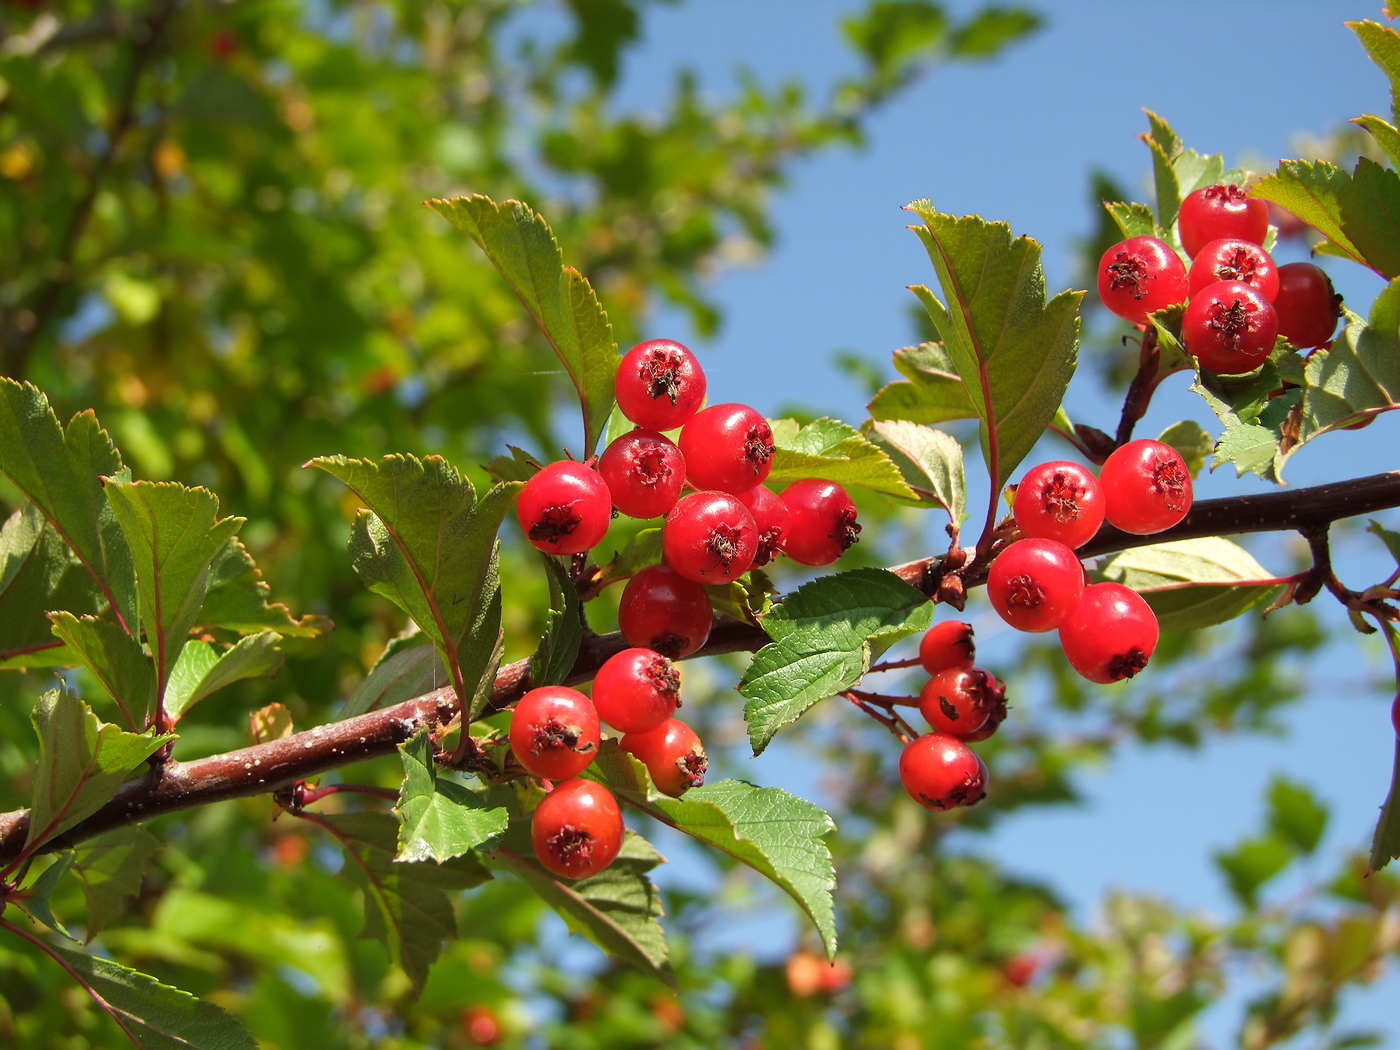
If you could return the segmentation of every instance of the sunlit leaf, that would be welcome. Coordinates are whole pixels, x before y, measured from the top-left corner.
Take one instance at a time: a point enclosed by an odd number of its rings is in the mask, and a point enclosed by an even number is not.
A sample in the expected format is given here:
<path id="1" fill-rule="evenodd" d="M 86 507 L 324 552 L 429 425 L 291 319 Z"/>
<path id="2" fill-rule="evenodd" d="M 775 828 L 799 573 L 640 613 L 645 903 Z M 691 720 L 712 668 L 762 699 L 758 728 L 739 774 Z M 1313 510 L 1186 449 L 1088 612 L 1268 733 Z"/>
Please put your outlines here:
<path id="1" fill-rule="evenodd" d="M 439 774 L 434 756 L 434 745 L 429 731 L 424 729 L 399 747 L 404 776 L 396 808 L 401 823 L 396 861 L 432 861 L 439 863 L 487 846 L 505 830 L 509 815 L 504 808 L 490 806 L 482 794 Z"/>

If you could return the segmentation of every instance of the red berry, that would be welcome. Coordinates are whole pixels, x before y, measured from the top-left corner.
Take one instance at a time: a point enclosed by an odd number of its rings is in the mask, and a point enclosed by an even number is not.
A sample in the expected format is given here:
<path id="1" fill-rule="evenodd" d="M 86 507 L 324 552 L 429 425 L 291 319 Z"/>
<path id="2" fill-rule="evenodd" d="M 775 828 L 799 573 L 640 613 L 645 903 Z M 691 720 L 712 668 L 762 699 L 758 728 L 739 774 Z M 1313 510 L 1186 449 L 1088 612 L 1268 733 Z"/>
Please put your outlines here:
<path id="1" fill-rule="evenodd" d="M 857 541 L 861 527 L 857 522 L 857 509 L 843 487 L 839 483 L 818 479 L 803 479 L 788 485 L 780 496 L 790 515 L 785 551 L 795 562 L 813 566 L 830 564 Z"/>
<path id="2" fill-rule="evenodd" d="M 592 691 L 593 702 L 600 718 L 611 727 L 624 733 L 645 731 L 654 728 L 672 716 L 679 703 L 680 676 L 668 658 L 653 650 L 645 648 L 628 648 L 614 655 L 604 662 L 595 676 Z"/>
<path id="3" fill-rule="evenodd" d="M 902 784 L 911 797 L 927 808 L 942 810 L 974 804 L 985 796 L 987 781 L 986 767 L 965 742 L 951 735 L 934 732 L 917 738 L 904 748 L 899 763 L 899 773 Z"/>
<path id="4" fill-rule="evenodd" d="M 703 405 L 706 388 L 705 376 L 694 354 L 682 344 L 670 340 L 656 339 L 637 344 L 621 359 L 615 379 L 616 398 L 623 415 L 637 425 L 657 431 L 673 430 L 686 424 Z"/>
<path id="5" fill-rule="evenodd" d="M 975 658 L 974 630 L 970 624 L 956 620 L 947 620 L 934 624 L 922 637 L 919 648 L 919 660 L 924 670 L 931 675 L 948 668 L 971 667 Z"/>
<path id="6" fill-rule="evenodd" d="M 1013 503 L 1013 515 L 1022 535 L 1056 540 L 1071 548 L 1078 548 L 1094 536 L 1104 519 L 1104 501 L 1098 480 L 1088 468 L 1070 461 L 1051 461 L 1031 468 L 1017 487 Z"/>
<path id="7" fill-rule="evenodd" d="M 651 518 L 665 514 L 677 501 L 684 483 L 686 470 L 683 456 L 675 444 L 655 431 L 639 428 L 615 438 L 598 459 L 597 471 L 607 485 L 613 506 L 621 513 L 636 518 Z"/>
<path id="8" fill-rule="evenodd" d="M 709 406 L 702 410 L 683 428 L 679 438 L 680 448 L 685 458 L 689 480 L 695 488 L 738 493 L 762 483 L 770 472 L 774 446 L 772 430 L 766 419 L 755 409 L 737 402 Z"/>
<path id="9" fill-rule="evenodd" d="M 1224 238 L 1234 238 L 1261 245 L 1267 234 L 1269 218 L 1268 207 L 1264 200 L 1249 197 L 1247 191 L 1235 184 L 1216 184 L 1193 191 L 1183 199 L 1178 215 L 1179 231 L 1183 247 L 1188 256 L 1194 257 L 1210 242 Z"/>
<path id="10" fill-rule="evenodd" d="M 1273 304 L 1257 289 L 1241 281 L 1221 281 L 1208 286 L 1192 297 L 1186 308 L 1182 324 L 1183 343 L 1187 351 L 1195 356 L 1202 367 L 1225 375 L 1237 375 L 1252 371 L 1262 363 L 1273 349 L 1278 330 L 1278 318 Z"/>
<path id="11" fill-rule="evenodd" d="M 684 578 L 703 584 L 721 584 L 732 582 L 750 568 L 757 548 L 758 534 L 752 515 L 736 497 L 723 491 L 701 491 L 684 496 L 667 515 L 662 530 L 662 548 L 666 563 Z"/>
<path id="12" fill-rule="evenodd" d="M 1136 592 L 1118 583 L 1104 582 L 1086 587 L 1077 608 L 1060 627 L 1059 638 L 1067 659 L 1077 672 L 1090 681 L 1108 683 L 1133 676 L 1145 666 L 1155 649 L 1159 634 L 1157 619 L 1146 601 Z"/>
<path id="13" fill-rule="evenodd" d="M 606 533 L 611 519 L 612 501 L 607 485 L 595 471 L 577 462 L 567 460 L 550 463 L 526 481 L 518 496 L 516 508 L 518 518 L 530 543 L 545 553 L 566 555 L 585 552 L 600 542 Z"/>
<path id="14" fill-rule="evenodd" d="M 593 781 L 576 778 L 556 785 L 537 806 L 531 821 L 532 843 L 537 860 L 549 871 L 561 877 L 572 879 L 584 878 L 604 869 L 615 859 L 622 845 L 624 827 L 619 807 L 612 793 L 604 786 Z"/>
<path id="15" fill-rule="evenodd" d="M 1151 439 L 1138 439 L 1125 444 L 1112 452 L 1101 468 L 1099 478 L 1105 499 L 1106 517 L 1109 523 L 1124 532 L 1136 535 L 1148 535 L 1170 528 L 1184 518 L 1192 505 L 1192 484 L 1190 474 L 1181 455 L 1165 443 Z"/>
<path id="16" fill-rule="evenodd" d="M 753 515 L 758 534 L 758 544 L 753 563 L 754 567 L 766 565 L 784 551 L 787 531 L 790 524 L 790 514 L 786 505 L 779 496 L 766 486 L 760 485 L 735 495 Z"/>
<path id="17" fill-rule="evenodd" d="M 689 726 L 673 717 L 647 732 L 629 732 L 621 739 L 621 747 L 646 765 L 651 779 L 658 790 L 673 797 L 679 797 L 690 788 L 702 786 L 707 768 L 707 758 L 699 738 Z"/>
<path id="18" fill-rule="evenodd" d="M 461 1026 L 470 1046 L 492 1046 L 498 1044 L 501 1034 L 501 1026 L 495 1013 L 488 1005 L 476 1004 L 463 1011 L 461 1017 Z"/>
<path id="19" fill-rule="evenodd" d="M 708 638 L 713 618 L 712 604 L 703 586 L 686 579 L 667 565 L 655 565 L 641 570 L 628 581 L 621 597 L 618 616 L 620 631 L 631 646 L 649 648 L 673 659 L 695 652 L 702 647 Z"/>
<path id="20" fill-rule="evenodd" d="M 1101 299 L 1111 312 L 1133 323 L 1145 325 L 1149 314 L 1187 298 L 1187 275 L 1185 266 L 1174 250 L 1163 241 L 1149 236 L 1136 236 L 1115 244 L 1106 251 L 1099 264 L 1097 284 Z"/>
<path id="21" fill-rule="evenodd" d="M 518 702 L 511 719 L 509 735 L 511 749 L 520 765 L 533 775 L 551 780 L 563 780 L 576 776 L 593 761 L 601 742 L 599 716 L 592 701 L 583 693 L 565 686 L 545 686 L 529 690 Z"/>
<path id="22" fill-rule="evenodd" d="M 1305 349 L 1321 346 L 1331 339 L 1342 314 L 1342 297 L 1336 294 L 1328 276 L 1320 267 L 1308 262 L 1287 263 L 1279 268 L 1280 288 L 1275 300 L 1279 333 L 1298 349 Z"/>
<path id="23" fill-rule="evenodd" d="M 1038 538 L 1028 538 L 1013 542 L 995 558 L 988 573 L 987 594 L 995 610 L 1011 627 L 1028 632 L 1044 632 L 1057 628 L 1072 611 L 1084 587 L 1084 570 L 1073 550 L 1058 541 Z"/>
<path id="24" fill-rule="evenodd" d="M 981 730 L 998 709 L 1003 713 L 996 720 L 999 725 L 1005 711 L 1005 685 L 992 674 L 981 668 L 948 668 L 935 674 L 920 692 L 919 711 L 934 729 L 964 739 Z"/>
<path id="25" fill-rule="evenodd" d="M 1195 256 L 1188 272 L 1189 295 L 1193 297 L 1208 286 L 1221 281 L 1239 281 L 1252 286 L 1271 302 L 1275 301 L 1279 288 L 1279 269 L 1271 256 L 1258 244 L 1236 238 L 1224 238 L 1207 243 Z"/>

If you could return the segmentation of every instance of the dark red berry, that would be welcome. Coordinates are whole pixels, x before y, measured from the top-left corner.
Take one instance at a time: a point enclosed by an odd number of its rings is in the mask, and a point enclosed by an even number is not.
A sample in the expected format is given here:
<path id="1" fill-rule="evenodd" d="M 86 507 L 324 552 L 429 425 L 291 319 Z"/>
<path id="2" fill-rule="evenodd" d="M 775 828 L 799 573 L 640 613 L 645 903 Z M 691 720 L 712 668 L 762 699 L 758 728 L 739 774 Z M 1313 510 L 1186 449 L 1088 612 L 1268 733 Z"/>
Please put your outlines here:
<path id="1" fill-rule="evenodd" d="M 965 739 L 980 730 L 996 712 L 1000 710 L 999 724 L 1005 713 L 1005 685 L 987 670 L 975 668 L 947 668 L 933 675 L 920 692 L 919 711 L 934 729 Z"/>
<path id="2" fill-rule="evenodd" d="M 627 582 L 620 601 L 618 617 L 620 631 L 630 645 L 654 650 L 673 659 L 695 652 L 702 647 L 708 638 L 713 618 L 712 604 L 703 586 L 686 579 L 665 564 L 643 568 Z"/>
<path id="3" fill-rule="evenodd" d="M 532 844 L 538 862 L 555 875 L 571 879 L 583 878 L 605 869 L 616 857 L 621 848 L 625 829 L 616 799 L 606 787 L 594 781 L 575 778 L 555 785 L 536 808 L 531 821 Z"/>
<path id="4" fill-rule="evenodd" d="M 926 808 L 940 810 L 975 804 L 985 796 L 987 784 L 987 770 L 979 757 L 959 738 L 943 733 L 933 732 L 917 738 L 905 746 L 900 758 L 899 773 L 902 784 L 910 796 Z"/>
<path id="5" fill-rule="evenodd" d="M 1144 668 L 1155 649 L 1159 634 L 1157 619 L 1146 601 L 1130 588 L 1114 582 L 1103 582 L 1086 587 L 1078 606 L 1060 627 L 1059 638 L 1068 661 L 1085 679 L 1100 683 L 1109 683 L 1133 676 Z"/>
<path id="6" fill-rule="evenodd" d="M 993 561 L 988 574 L 987 594 L 994 608 L 1007 623 L 1020 631 L 1043 632 L 1057 628 L 1073 610 L 1084 587 L 1084 570 L 1073 550 L 1058 541 L 1038 538 L 1026 538 L 1010 544 Z"/>
<path id="7" fill-rule="evenodd" d="M 511 749 L 518 763 L 533 775 L 552 780 L 562 780 L 575 776 L 590 764 L 596 755 L 601 741 L 599 717 L 592 701 L 581 692 L 561 685 L 540 687 L 530 690 L 520 699 L 512 715 L 509 734 Z"/>
<path id="8" fill-rule="evenodd" d="M 1238 281 L 1252 286 L 1271 302 L 1275 300 L 1279 289 L 1279 269 L 1271 256 L 1258 244 L 1236 238 L 1224 238 L 1207 243 L 1195 256 L 1188 272 L 1189 295 L 1193 297 L 1210 285 L 1222 281 Z"/>
<path id="9" fill-rule="evenodd" d="M 1071 461 L 1052 461 L 1030 468 L 1017 487 L 1013 505 L 1013 516 L 1023 536 L 1053 539 L 1071 548 L 1078 548 L 1094 536 L 1104 519 L 1104 501 L 1098 480 L 1088 468 Z"/>
<path id="10" fill-rule="evenodd" d="M 1172 447 L 1154 439 L 1136 439 L 1113 451 L 1101 468 L 1099 478 L 1105 499 L 1106 517 L 1109 523 L 1122 531 L 1136 535 L 1148 535 L 1168 529 L 1183 519 L 1191 507 L 1193 493 L 1191 476 L 1182 457 Z"/>
<path id="11" fill-rule="evenodd" d="M 1287 263 L 1279 268 L 1280 288 L 1274 302 L 1278 317 L 1278 330 L 1295 348 L 1304 349 L 1322 346 L 1331 339 L 1342 314 L 1342 297 L 1336 293 L 1325 271 L 1310 262 Z"/>
<path id="12" fill-rule="evenodd" d="M 615 392 L 619 407 L 626 418 L 639 426 L 658 431 L 673 430 L 686 424 L 700 410 L 706 391 L 705 376 L 694 354 L 682 344 L 670 340 L 656 339 L 637 344 L 620 361 L 615 380 Z"/>
<path id="13" fill-rule="evenodd" d="M 683 428 L 679 438 L 679 445 L 685 458 L 689 480 L 695 488 L 738 493 L 762 483 L 770 472 L 774 446 L 772 430 L 766 419 L 755 409 L 737 402 L 709 406 L 702 410 Z"/>
<path id="14" fill-rule="evenodd" d="M 680 702 L 680 675 L 670 660 L 656 651 L 645 648 L 629 648 L 611 656 L 599 669 L 593 682 L 592 699 L 599 716 L 608 726 L 625 733 L 641 732 L 655 728 L 672 716 Z"/>
<path id="15" fill-rule="evenodd" d="M 609 488 L 613 505 L 620 513 L 636 518 L 651 518 L 665 514 L 675 503 L 683 487 L 686 473 L 683 455 L 675 444 L 655 431 L 639 428 L 620 436 L 610 443 L 599 458 L 597 471 Z"/>
<path id="16" fill-rule="evenodd" d="M 1249 197 L 1247 191 L 1235 184 L 1215 184 L 1192 192 L 1183 199 L 1178 215 L 1178 224 L 1182 245 L 1188 256 L 1194 257 L 1210 242 L 1225 238 L 1234 238 L 1261 245 L 1267 234 L 1269 218 L 1267 203 L 1261 199 Z"/>
<path id="17" fill-rule="evenodd" d="M 518 518 L 530 544 L 547 553 L 565 555 L 585 552 L 600 542 L 606 533 L 611 519 L 612 503 L 607 484 L 594 470 L 577 462 L 565 460 L 549 464 L 526 481 L 518 496 L 516 508 Z"/>
<path id="18" fill-rule="evenodd" d="M 734 495 L 720 491 L 701 491 L 684 496 L 666 516 L 662 533 L 662 548 L 666 563 L 684 578 L 703 584 L 720 584 L 732 582 L 752 566 L 759 535 L 752 516 Z"/>
<path id="19" fill-rule="evenodd" d="M 653 783 L 658 790 L 673 797 L 678 797 L 691 788 L 702 786 L 707 768 L 707 757 L 699 738 L 691 728 L 679 720 L 671 718 L 649 731 L 628 733 L 621 739 L 621 747 L 646 765 Z"/>
<path id="20" fill-rule="evenodd" d="M 785 551 L 796 562 L 813 566 L 830 564 L 856 542 L 861 528 L 857 521 L 857 509 L 843 487 L 837 483 L 820 479 L 803 479 L 788 485 L 780 495 L 790 514 Z"/>
<path id="21" fill-rule="evenodd" d="M 785 549 L 786 537 L 790 522 L 790 513 L 786 505 L 779 496 L 766 486 L 760 485 L 735 495 L 753 515 L 758 533 L 758 543 L 753 562 L 753 567 L 760 567 L 771 562 Z"/>
<path id="22" fill-rule="evenodd" d="M 1149 236 L 1136 236 L 1109 247 L 1100 261 L 1097 280 L 1100 297 L 1111 312 L 1133 323 L 1145 325 L 1149 314 L 1187 298 L 1187 275 L 1185 266 L 1174 250 L 1163 241 Z"/>
<path id="23" fill-rule="evenodd" d="M 1273 349 L 1278 330 L 1278 320 L 1274 306 L 1258 289 L 1239 281 L 1221 281 L 1208 286 L 1190 299 L 1183 317 L 1182 333 L 1185 349 L 1196 357 L 1202 367 L 1221 374 L 1236 375 L 1252 371 L 1262 363 Z"/>
<path id="24" fill-rule="evenodd" d="M 921 639 L 919 649 L 919 660 L 924 670 L 932 676 L 947 668 L 972 667 L 975 657 L 974 631 L 970 624 L 956 620 L 947 620 L 934 624 Z"/>

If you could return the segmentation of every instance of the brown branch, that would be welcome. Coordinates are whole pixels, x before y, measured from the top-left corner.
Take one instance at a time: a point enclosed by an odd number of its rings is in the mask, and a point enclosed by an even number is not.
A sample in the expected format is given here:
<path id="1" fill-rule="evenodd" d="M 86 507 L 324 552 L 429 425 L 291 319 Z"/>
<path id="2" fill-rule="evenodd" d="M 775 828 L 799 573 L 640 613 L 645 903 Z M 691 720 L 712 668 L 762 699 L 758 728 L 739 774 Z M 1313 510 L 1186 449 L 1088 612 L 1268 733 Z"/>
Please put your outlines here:
<path id="1" fill-rule="evenodd" d="M 184 809 L 223 800 L 272 793 L 303 780 L 358 761 L 388 755 L 420 729 L 442 727 L 458 713 L 452 688 L 447 687 L 389 708 L 312 729 L 278 740 L 191 762 L 169 762 L 122 785 L 115 798 L 95 814 L 43 846 L 43 852 L 64 849 L 109 830 Z M 1163 541 L 1265 531 L 1304 531 L 1343 518 L 1400 506 L 1399 471 L 1308 488 L 1203 501 L 1176 527 L 1153 536 L 1133 536 L 1105 527 L 1079 554 L 1089 557 Z M 760 627 L 734 621 L 717 622 L 707 644 L 692 657 L 758 650 L 769 640 Z M 567 682 L 591 680 L 602 662 L 628 645 L 618 634 L 587 636 Z M 531 686 L 527 659 L 503 667 L 497 675 L 489 709 L 507 709 Z M 29 827 L 28 810 L 0 814 L 0 865 L 21 852 Z M 943 578 L 940 558 L 926 558 L 891 569 L 926 594 L 935 595 Z"/>

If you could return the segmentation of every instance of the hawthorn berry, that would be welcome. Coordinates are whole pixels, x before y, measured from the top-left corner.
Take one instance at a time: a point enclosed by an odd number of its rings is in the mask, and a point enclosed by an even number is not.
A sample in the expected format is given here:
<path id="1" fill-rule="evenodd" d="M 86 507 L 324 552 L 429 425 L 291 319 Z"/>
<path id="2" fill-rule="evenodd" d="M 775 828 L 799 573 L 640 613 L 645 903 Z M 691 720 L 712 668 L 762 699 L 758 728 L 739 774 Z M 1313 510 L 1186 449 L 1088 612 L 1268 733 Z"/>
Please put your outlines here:
<path id="1" fill-rule="evenodd" d="M 907 793 L 925 808 L 943 810 L 975 804 L 985 796 L 987 784 L 987 770 L 981 760 L 962 739 L 943 733 L 934 732 L 918 737 L 904 747 L 899 764 L 900 779 Z"/>
<path id="2" fill-rule="evenodd" d="M 602 664 L 595 676 L 592 691 L 592 700 L 600 718 L 611 727 L 622 732 L 641 732 L 654 728 L 672 716 L 680 701 L 680 675 L 670 660 L 654 650 L 634 646 L 615 654 Z"/>
<path id="3" fill-rule="evenodd" d="M 654 728 L 644 732 L 628 732 L 621 740 L 621 747 L 643 763 L 658 790 L 673 797 L 679 797 L 692 787 L 702 786 L 707 768 L 707 757 L 699 738 L 689 726 L 675 718 L 670 718 Z"/>
<path id="4" fill-rule="evenodd" d="M 926 673 L 933 675 L 947 668 L 972 667 L 975 657 L 974 631 L 970 624 L 956 620 L 946 620 L 933 625 L 921 638 L 919 648 L 919 661 Z"/>
<path id="5" fill-rule="evenodd" d="M 1183 199 L 1178 214 L 1178 226 L 1182 245 L 1188 256 L 1194 257 L 1210 242 L 1225 238 L 1234 238 L 1262 245 L 1268 231 L 1269 215 L 1267 203 L 1261 199 L 1250 197 L 1245 189 L 1233 183 L 1212 185 L 1195 190 Z"/>
<path id="6" fill-rule="evenodd" d="M 698 361 L 687 347 L 671 340 L 655 339 L 636 344 L 620 361 L 615 379 L 615 395 L 623 415 L 638 426 L 657 431 L 673 430 L 686 424 L 700 409 L 706 393 L 706 379 Z"/>
<path id="7" fill-rule="evenodd" d="M 774 440 L 771 426 L 757 410 L 744 404 L 724 403 L 703 408 L 682 428 L 678 443 L 685 459 L 689 481 L 697 489 L 739 493 L 762 483 L 769 474 L 774 450 Z"/>
<path id="8" fill-rule="evenodd" d="M 952 667 L 934 674 L 921 690 L 919 698 L 919 711 L 934 729 L 964 739 L 983 728 L 997 708 L 1005 710 L 1005 686 L 996 676 L 981 668 L 962 668 Z"/>
<path id="9" fill-rule="evenodd" d="M 790 524 L 790 514 L 786 505 L 778 495 L 765 485 L 759 485 L 735 495 L 753 515 L 758 535 L 758 543 L 753 562 L 753 567 L 760 567 L 773 561 L 785 548 L 787 531 Z"/>
<path id="10" fill-rule="evenodd" d="M 1109 523 L 1121 531 L 1136 535 L 1147 535 L 1162 531 L 1178 523 L 1190 510 L 1193 494 L 1191 476 L 1181 455 L 1169 445 L 1153 439 L 1138 439 L 1126 443 L 1111 453 L 1100 469 L 1099 479 L 1105 498 L 1106 517 Z"/>
<path id="11" fill-rule="evenodd" d="M 703 584 L 722 584 L 732 582 L 749 569 L 754 559 L 758 541 L 758 532 L 752 515 L 736 497 L 724 491 L 700 491 L 682 497 L 666 516 L 662 529 L 662 549 L 666 563 L 686 579 Z"/>
<path id="12" fill-rule="evenodd" d="M 533 775 L 550 780 L 564 780 L 575 776 L 590 764 L 596 755 L 601 742 L 599 716 L 591 699 L 577 690 L 561 685 L 539 687 L 528 691 L 518 702 L 511 719 L 509 735 L 511 749 L 520 765 Z"/>
<path id="13" fill-rule="evenodd" d="M 1071 461 L 1052 461 L 1037 465 L 1027 472 L 1018 486 L 1013 501 L 1013 516 L 1023 536 L 1053 539 L 1073 549 L 1081 546 L 1094 536 L 1104 519 L 1104 502 L 1098 479 L 1088 468 Z"/>
<path id="14" fill-rule="evenodd" d="M 1099 263 L 1097 285 L 1101 299 L 1111 312 L 1135 324 L 1147 324 L 1148 315 L 1167 306 L 1184 301 L 1188 291 L 1187 273 L 1184 263 L 1172 247 L 1157 238 L 1141 235 L 1115 244 L 1105 252 Z"/>
<path id="15" fill-rule="evenodd" d="M 684 483 L 686 471 L 684 457 L 676 445 L 656 431 L 638 428 L 614 439 L 599 457 L 597 471 L 607 485 L 613 506 L 621 513 L 634 518 L 653 518 L 667 513 L 678 499 Z"/>
<path id="16" fill-rule="evenodd" d="M 780 497 L 789 512 L 789 526 L 786 535 L 785 553 L 797 563 L 813 566 L 830 564 L 857 541 L 861 527 L 857 522 L 857 509 L 843 487 L 838 483 L 821 479 L 803 479 L 792 483 L 783 490 Z"/>
<path id="17" fill-rule="evenodd" d="M 1159 635 L 1158 622 L 1151 608 L 1138 593 L 1117 582 L 1102 582 L 1086 587 L 1077 607 L 1059 628 L 1059 639 L 1067 660 L 1076 671 L 1090 681 L 1106 684 L 1134 676 L 1145 667 L 1155 649 Z"/>
<path id="18" fill-rule="evenodd" d="M 1306 349 L 1321 346 L 1331 339 L 1342 314 L 1342 297 L 1336 293 L 1325 270 L 1309 262 L 1287 263 L 1279 268 L 1280 288 L 1275 300 L 1279 333 L 1298 349 Z"/>
<path id="19" fill-rule="evenodd" d="M 1000 552 L 991 565 L 987 581 L 987 594 L 994 608 L 1007 623 L 1018 630 L 1036 633 L 1052 630 L 1059 626 L 1073 610 L 1084 587 L 1084 570 L 1073 550 L 1058 541 L 1034 537 L 1015 541 Z"/>
<path id="20" fill-rule="evenodd" d="M 553 874 L 570 879 L 584 878 L 604 869 L 615 859 L 622 845 L 624 827 L 619 806 L 609 789 L 594 781 L 575 778 L 554 785 L 534 811 L 531 823 L 532 843 L 537 860 Z"/>
<path id="21" fill-rule="evenodd" d="M 1241 281 L 1221 281 L 1209 285 L 1193 296 L 1187 306 L 1182 320 L 1182 340 L 1186 350 L 1196 358 L 1202 367 L 1224 375 L 1244 374 L 1258 367 L 1272 351 L 1278 331 L 1278 318 L 1273 303 L 1258 289 Z"/>
<path id="22" fill-rule="evenodd" d="M 1270 255 L 1258 244 L 1236 238 L 1224 238 L 1207 243 L 1194 257 L 1188 272 L 1189 295 L 1193 297 L 1210 285 L 1222 281 L 1238 281 L 1252 286 L 1271 302 L 1275 301 L 1279 288 L 1279 268 Z"/>
<path id="23" fill-rule="evenodd" d="M 586 552 L 600 542 L 606 533 L 611 519 L 612 501 L 607 484 L 594 470 L 570 459 L 549 464 L 526 481 L 518 496 L 516 507 L 517 516 L 529 542 L 544 553 L 566 555 Z"/>
<path id="24" fill-rule="evenodd" d="M 631 646 L 651 649 L 673 659 L 695 652 L 702 647 L 708 638 L 713 618 L 712 603 L 703 586 L 687 579 L 667 565 L 654 565 L 641 570 L 628 581 L 621 598 L 618 615 L 620 632 Z"/>

